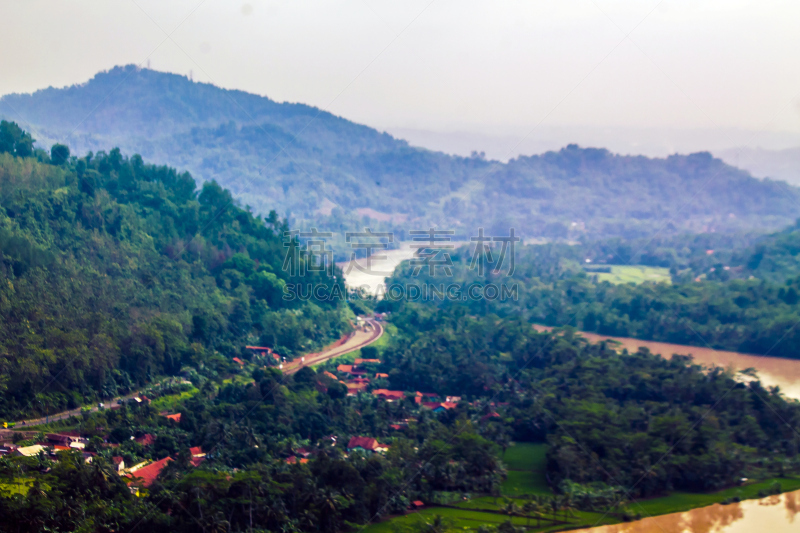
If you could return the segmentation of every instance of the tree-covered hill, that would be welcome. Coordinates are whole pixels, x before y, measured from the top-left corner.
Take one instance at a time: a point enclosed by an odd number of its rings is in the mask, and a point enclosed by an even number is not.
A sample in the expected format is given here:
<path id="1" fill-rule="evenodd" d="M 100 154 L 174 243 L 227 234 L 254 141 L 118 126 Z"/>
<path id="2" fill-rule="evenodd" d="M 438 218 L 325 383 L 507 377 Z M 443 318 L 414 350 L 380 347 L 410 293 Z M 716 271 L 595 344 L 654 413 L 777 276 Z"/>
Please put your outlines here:
<path id="1" fill-rule="evenodd" d="M 262 219 L 232 204 L 230 193 L 211 180 L 198 191 L 192 176 L 167 167 L 145 164 L 140 156 L 124 157 L 118 148 L 80 158 L 70 157 L 65 146 L 54 146 L 51 153 L 29 150 L 29 137 L 14 124 L 0 123 L 0 418 L 24 412 L 73 407 L 89 398 L 110 397 L 162 375 L 176 374 L 183 366 L 224 365 L 218 357 L 240 355 L 243 345 L 262 342 L 287 356 L 312 350 L 340 336 L 349 327 L 339 304 L 331 302 L 289 302 L 282 300 L 283 286 L 293 278 L 282 267 L 286 251 L 282 234 L 287 228 L 274 212 Z M 320 283 L 322 274 L 307 271 L 304 282 Z"/>
<path id="2" fill-rule="evenodd" d="M 151 161 L 187 169 L 200 180 L 216 180 L 259 214 L 275 210 L 295 225 L 316 225 L 334 230 L 362 228 L 364 224 L 400 231 L 436 225 L 469 233 L 481 226 L 499 231 L 514 225 L 524 237 L 570 238 L 608 236 L 640 237 L 660 233 L 778 229 L 800 216 L 800 192 L 781 182 L 757 179 L 704 153 L 658 159 L 614 155 L 603 149 L 585 149 L 571 145 L 559 151 L 515 159 L 505 164 L 476 157 L 460 158 L 409 146 L 406 142 L 310 106 L 276 102 L 265 97 L 194 82 L 183 76 L 126 66 L 103 72 L 84 84 L 59 89 L 49 88 L 30 94 L 5 95 L 0 101 L 0 115 L 31 126 L 41 141 L 66 143 L 77 153 L 119 145 L 125 153 L 139 153 Z"/>

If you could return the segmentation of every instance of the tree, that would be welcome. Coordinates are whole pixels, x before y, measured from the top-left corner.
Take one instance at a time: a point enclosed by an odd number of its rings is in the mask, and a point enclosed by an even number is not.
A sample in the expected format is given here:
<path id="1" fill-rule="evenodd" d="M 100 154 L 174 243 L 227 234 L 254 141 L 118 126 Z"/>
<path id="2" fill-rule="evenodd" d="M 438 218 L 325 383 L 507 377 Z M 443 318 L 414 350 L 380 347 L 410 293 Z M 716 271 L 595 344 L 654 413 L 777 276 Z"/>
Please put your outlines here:
<path id="1" fill-rule="evenodd" d="M 54 144 L 51 148 L 51 162 L 55 165 L 61 166 L 68 161 L 70 156 L 70 151 L 68 146 L 61 144 Z"/>

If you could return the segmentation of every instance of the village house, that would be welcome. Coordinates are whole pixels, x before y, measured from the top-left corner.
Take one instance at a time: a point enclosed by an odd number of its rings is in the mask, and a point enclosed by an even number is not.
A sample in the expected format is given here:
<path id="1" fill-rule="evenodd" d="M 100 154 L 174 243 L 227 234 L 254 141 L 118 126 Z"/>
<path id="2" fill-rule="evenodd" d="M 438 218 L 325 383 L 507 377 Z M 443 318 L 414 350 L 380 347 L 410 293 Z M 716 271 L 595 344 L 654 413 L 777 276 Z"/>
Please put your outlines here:
<path id="1" fill-rule="evenodd" d="M 35 444 L 30 446 L 17 448 L 14 452 L 15 455 L 29 457 L 34 457 L 46 451 L 46 447 L 39 444 Z"/>
<path id="2" fill-rule="evenodd" d="M 78 436 L 74 435 L 62 434 L 47 434 L 46 437 L 48 442 L 53 445 L 58 445 L 68 447 L 73 443 L 81 442 L 82 439 Z"/>
<path id="3" fill-rule="evenodd" d="M 191 447 L 189 451 L 192 457 L 190 460 L 190 462 L 194 468 L 198 466 L 205 460 L 207 454 L 203 452 L 202 447 L 198 446 L 196 447 Z"/>
<path id="4" fill-rule="evenodd" d="M 405 392 L 401 391 L 395 391 L 384 389 L 376 389 L 372 391 L 372 394 L 388 402 L 391 402 L 404 399 L 406 397 Z"/>
<path id="5" fill-rule="evenodd" d="M 125 468 L 125 466 L 124 459 L 120 456 L 115 456 L 113 457 L 112 458 L 112 463 L 114 467 L 115 470 L 119 473 L 123 472 Z"/>
<path id="6" fill-rule="evenodd" d="M 381 360 L 377 359 L 367 359 L 357 358 L 353 361 L 355 366 L 359 366 L 363 364 L 381 364 Z"/>
<path id="7" fill-rule="evenodd" d="M 155 436 L 149 433 L 143 435 L 140 437 L 134 439 L 134 443 L 135 442 L 145 447 L 152 446 L 155 442 Z"/>
<path id="8" fill-rule="evenodd" d="M 362 451 L 377 452 L 381 446 L 375 438 L 368 437 L 354 436 L 349 440 L 347 447 L 347 452 L 358 451 Z"/>
<path id="9" fill-rule="evenodd" d="M 135 474 L 131 474 L 127 476 L 133 480 L 131 484 L 132 489 L 136 489 L 137 492 L 131 491 L 138 495 L 138 488 L 148 488 L 153 484 L 161 472 L 172 459 L 168 457 L 144 466 L 135 470 Z"/>

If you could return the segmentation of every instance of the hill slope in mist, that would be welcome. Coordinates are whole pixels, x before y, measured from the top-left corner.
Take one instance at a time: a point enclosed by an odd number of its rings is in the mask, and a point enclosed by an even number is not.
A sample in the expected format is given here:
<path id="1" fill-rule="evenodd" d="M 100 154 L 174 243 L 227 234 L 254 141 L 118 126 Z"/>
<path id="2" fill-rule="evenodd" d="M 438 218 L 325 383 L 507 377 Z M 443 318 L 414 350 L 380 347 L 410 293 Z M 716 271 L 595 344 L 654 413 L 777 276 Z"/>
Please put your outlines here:
<path id="1" fill-rule="evenodd" d="M 659 231 L 719 231 L 778 228 L 792 222 L 800 213 L 800 191 L 781 182 L 759 180 L 704 153 L 658 159 L 615 155 L 603 149 L 586 149 L 571 145 L 559 151 L 515 159 L 505 163 L 453 156 L 409 146 L 407 142 L 307 105 L 276 102 L 265 97 L 193 82 L 183 76 L 126 66 L 103 72 L 84 84 L 58 89 L 50 88 L 28 95 L 8 95 L 0 99 L 0 114 L 31 130 L 46 145 L 56 141 L 69 144 L 75 154 L 117 145 L 126 153 L 139 153 L 150 160 L 185 169 L 201 180 L 215 179 L 244 203 L 264 214 L 273 208 L 296 224 L 338 230 L 370 227 L 402 231 L 435 225 L 471 234 L 478 226 L 505 233 L 513 226 L 526 237 L 647 236 Z"/>

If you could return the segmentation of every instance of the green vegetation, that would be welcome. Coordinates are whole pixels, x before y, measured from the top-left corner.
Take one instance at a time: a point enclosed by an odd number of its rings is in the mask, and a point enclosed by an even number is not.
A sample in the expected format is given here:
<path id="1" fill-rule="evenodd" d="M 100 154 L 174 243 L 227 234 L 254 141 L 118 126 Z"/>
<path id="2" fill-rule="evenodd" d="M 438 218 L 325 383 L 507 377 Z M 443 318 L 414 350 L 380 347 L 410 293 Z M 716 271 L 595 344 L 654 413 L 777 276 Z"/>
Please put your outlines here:
<path id="1" fill-rule="evenodd" d="M 629 283 L 638 284 L 645 282 L 670 283 L 671 279 L 669 270 L 666 268 L 635 265 L 627 266 L 613 265 L 608 267 L 611 272 L 601 272 L 599 271 L 595 274 L 593 270 L 587 268 L 587 272 L 591 275 L 594 274 L 599 282 L 608 282 L 614 284 L 625 284 Z"/>
<path id="2" fill-rule="evenodd" d="M 188 368 L 203 368 L 206 374 L 233 372 L 232 356 L 249 357 L 243 346 L 260 342 L 288 358 L 324 346 L 348 330 L 344 306 L 335 301 L 286 301 L 282 297 L 286 282 L 299 281 L 302 270 L 293 273 L 281 268 L 288 250 L 301 266 L 308 260 L 304 252 L 283 246 L 286 224 L 273 213 L 264 220 L 233 204 L 231 195 L 214 182 L 206 182 L 198 192 L 190 174 L 144 163 L 138 155 L 126 158 L 116 149 L 79 158 L 67 157 L 58 165 L 41 149 L 23 158 L 18 147 L 0 154 L 0 374 L 0 418 L 13 420 L 32 413 L 54 412 L 126 393 L 164 375 L 174 375 Z M 15 138 L 28 138 L 15 124 L 1 122 L 0 129 Z M 321 272 L 306 272 L 303 283 L 332 282 Z"/>
<path id="3" fill-rule="evenodd" d="M 477 226 L 507 233 L 512 226 L 525 236 L 558 239 L 603 238 L 607 236 L 642 237 L 660 233 L 777 229 L 798 217 L 799 189 L 769 180 L 759 180 L 704 153 L 653 159 L 640 156 L 619 156 L 602 149 L 570 146 L 540 155 L 518 157 L 506 163 L 476 157 L 462 158 L 412 147 L 406 142 L 307 105 L 275 102 L 264 97 L 193 82 L 183 76 L 127 66 L 100 73 L 86 83 L 63 89 L 48 88 L 29 95 L 6 95 L 1 100 L 40 130 L 54 136 L 45 143 L 70 138 L 73 152 L 100 151 L 110 146 L 188 170 L 202 180 L 216 179 L 244 203 L 263 215 L 273 210 L 292 217 L 292 226 L 325 228 L 332 231 L 361 230 L 366 226 L 396 231 L 395 240 L 408 240 L 408 230 L 428 228 L 430 223 L 471 234 Z M 415 220 L 415 227 L 402 227 L 400 218 Z M 356 210 L 368 208 L 378 212 L 369 218 Z"/>
<path id="4" fill-rule="evenodd" d="M 765 497 L 776 483 L 780 484 L 781 491 L 788 492 L 800 490 L 800 478 L 771 478 L 763 481 L 746 484 L 740 487 L 733 487 L 721 491 L 709 493 L 696 493 L 676 492 L 664 497 L 636 501 L 630 504 L 631 510 L 645 516 L 652 516 L 684 511 L 718 503 Z"/>
<path id="5" fill-rule="evenodd" d="M 29 478 L 16 478 L 12 480 L 0 483 L 0 496 L 4 496 L 7 497 L 17 495 L 25 496 L 28 492 L 33 484 L 33 479 Z"/>
<path id="6" fill-rule="evenodd" d="M 421 293 L 432 294 L 431 288 L 455 283 L 465 296 L 472 287 L 490 284 L 514 288 L 515 296 L 495 299 L 475 298 L 462 302 L 471 313 L 481 315 L 496 314 L 502 317 L 524 317 L 532 323 L 556 327 L 566 326 L 603 335 L 629 337 L 740 352 L 794 358 L 800 354 L 800 330 L 794 326 L 800 321 L 800 277 L 793 277 L 779 283 L 763 279 L 689 279 L 676 273 L 672 284 L 651 282 L 614 284 L 593 279 L 604 273 L 588 273 L 578 259 L 590 252 L 589 247 L 550 245 L 520 247 L 513 275 L 507 276 L 508 264 L 503 266 L 499 274 L 488 272 L 482 274 L 472 261 L 478 261 L 465 246 L 451 254 L 454 265 L 453 278 L 444 275 L 440 268 L 436 276 L 430 276 L 424 269 L 416 275 L 411 264 L 405 262 L 395 273 L 389 284 L 419 286 Z M 431 303 L 444 308 L 454 305 L 450 298 L 438 298 Z M 594 265 L 593 269 L 629 271 L 634 268 Z M 386 302 L 383 307 L 390 309 L 392 303 Z"/>
<path id="7" fill-rule="evenodd" d="M 530 443 L 517 443 L 507 448 L 503 456 L 503 461 L 507 468 L 507 477 L 502 486 L 502 493 L 507 496 L 538 495 L 552 494 L 552 490 L 548 485 L 545 477 L 547 445 L 542 443 L 538 444 Z"/>

